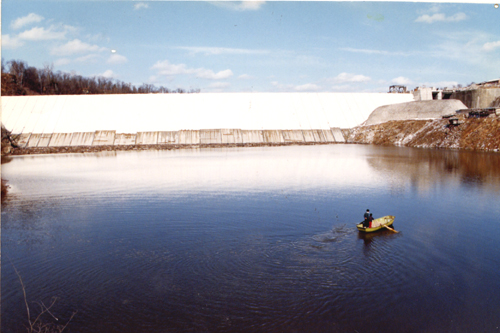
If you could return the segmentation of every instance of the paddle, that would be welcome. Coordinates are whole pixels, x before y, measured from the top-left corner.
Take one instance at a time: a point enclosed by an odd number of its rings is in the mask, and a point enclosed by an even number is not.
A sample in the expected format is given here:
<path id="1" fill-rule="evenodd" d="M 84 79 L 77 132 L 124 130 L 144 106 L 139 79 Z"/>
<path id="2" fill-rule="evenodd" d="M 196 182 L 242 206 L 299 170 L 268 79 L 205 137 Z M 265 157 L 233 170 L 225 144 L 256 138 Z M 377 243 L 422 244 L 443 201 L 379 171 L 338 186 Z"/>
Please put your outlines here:
<path id="1" fill-rule="evenodd" d="M 384 227 L 396 233 L 400 233 L 398 231 L 394 230 L 394 229 L 389 227 L 385 225 L 381 225 Z"/>

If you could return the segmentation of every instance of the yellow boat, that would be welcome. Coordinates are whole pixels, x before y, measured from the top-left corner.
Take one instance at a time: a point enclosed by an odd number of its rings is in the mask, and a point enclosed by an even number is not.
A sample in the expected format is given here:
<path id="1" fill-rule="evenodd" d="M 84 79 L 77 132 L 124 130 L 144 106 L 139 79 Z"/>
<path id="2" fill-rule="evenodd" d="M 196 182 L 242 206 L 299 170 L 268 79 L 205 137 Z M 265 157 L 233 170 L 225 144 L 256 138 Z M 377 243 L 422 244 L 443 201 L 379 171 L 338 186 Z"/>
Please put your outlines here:
<path id="1" fill-rule="evenodd" d="M 358 230 L 362 232 L 374 232 L 381 229 L 385 228 L 385 226 L 389 227 L 393 224 L 395 217 L 390 215 L 389 216 L 385 216 L 380 218 L 374 219 L 372 222 L 372 227 L 370 228 L 364 228 L 363 226 L 363 222 L 359 223 L 356 225 Z"/>

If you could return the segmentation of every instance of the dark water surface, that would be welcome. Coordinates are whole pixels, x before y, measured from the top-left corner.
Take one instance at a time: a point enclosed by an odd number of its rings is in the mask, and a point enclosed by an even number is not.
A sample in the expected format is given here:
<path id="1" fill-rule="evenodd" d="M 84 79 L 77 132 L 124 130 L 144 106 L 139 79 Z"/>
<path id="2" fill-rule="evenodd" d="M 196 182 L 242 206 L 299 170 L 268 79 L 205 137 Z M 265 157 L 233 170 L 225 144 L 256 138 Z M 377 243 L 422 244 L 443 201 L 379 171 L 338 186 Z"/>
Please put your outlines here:
<path id="1" fill-rule="evenodd" d="M 51 312 L 63 323 L 77 310 L 67 332 L 500 332 L 500 154 L 348 145 L 274 147 L 125 152 L 73 155 L 18 156 L 2 166 L 2 175 L 12 186 L 7 200 L 2 206 L 1 312 L 2 332 L 24 332 L 27 318 L 21 285 L 13 267 L 21 274 L 33 317 L 39 311 L 36 302 L 50 303 L 51 297 L 59 297 Z M 395 214 L 397 234 L 386 230 L 363 237 L 354 227 L 369 207 L 376 217 Z M 43 321 L 55 322 L 48 314 Z"/>

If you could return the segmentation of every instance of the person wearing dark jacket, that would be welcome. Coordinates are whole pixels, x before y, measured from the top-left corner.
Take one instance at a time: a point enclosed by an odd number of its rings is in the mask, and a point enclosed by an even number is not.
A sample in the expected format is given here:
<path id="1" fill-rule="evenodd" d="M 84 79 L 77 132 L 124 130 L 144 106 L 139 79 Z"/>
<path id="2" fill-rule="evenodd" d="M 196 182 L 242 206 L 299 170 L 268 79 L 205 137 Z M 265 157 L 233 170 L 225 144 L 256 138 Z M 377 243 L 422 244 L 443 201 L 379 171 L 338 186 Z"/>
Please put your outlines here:
<path id="1" fill-rule="evenodd" d="M 365 228 L 369 227 L 370 223 L 369 217 L 370 219 L 370 213 L 369 209 L 367 209 L 364 215 L 363 227 Z"/>

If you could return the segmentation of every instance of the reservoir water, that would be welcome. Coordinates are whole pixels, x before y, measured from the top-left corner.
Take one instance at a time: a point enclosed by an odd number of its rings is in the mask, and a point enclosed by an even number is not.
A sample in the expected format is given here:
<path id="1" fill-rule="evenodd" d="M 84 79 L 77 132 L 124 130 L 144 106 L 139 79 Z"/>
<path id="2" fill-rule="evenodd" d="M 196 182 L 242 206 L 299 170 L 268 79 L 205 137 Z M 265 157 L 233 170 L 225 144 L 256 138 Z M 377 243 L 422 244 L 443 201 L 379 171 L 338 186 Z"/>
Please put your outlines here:
<path id="1" fill-rule="evenodd" d="M 21 275 L 32 319 L 40 312 L 39 304 L 49 305 L 53 296 L 58 298 L 41 322 L 65 324 L 76 313 L 64 332 L 500 332 L 500 154 L 353 145 L 305 146 L 201 149 L 14 157 L 2 166 L 2 176 L 12 186 L 2 207 L 1 308 L 2 332 L 22 332 L 29 323 L 21 283 L 16 271 Z M 368 207 L 376 217 L 394 214 L 397 233 L 386 230 L 363 236 L 355 227 Z"/>

